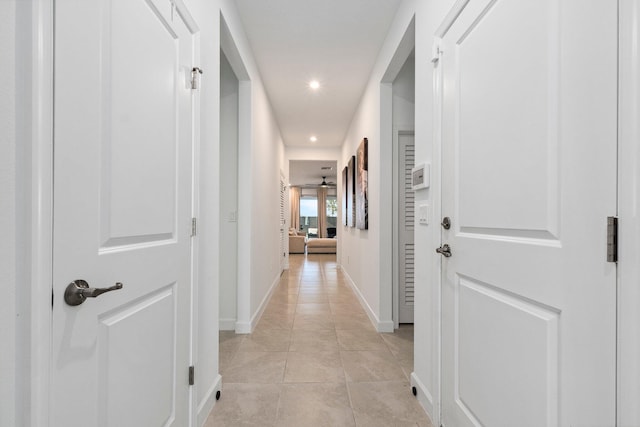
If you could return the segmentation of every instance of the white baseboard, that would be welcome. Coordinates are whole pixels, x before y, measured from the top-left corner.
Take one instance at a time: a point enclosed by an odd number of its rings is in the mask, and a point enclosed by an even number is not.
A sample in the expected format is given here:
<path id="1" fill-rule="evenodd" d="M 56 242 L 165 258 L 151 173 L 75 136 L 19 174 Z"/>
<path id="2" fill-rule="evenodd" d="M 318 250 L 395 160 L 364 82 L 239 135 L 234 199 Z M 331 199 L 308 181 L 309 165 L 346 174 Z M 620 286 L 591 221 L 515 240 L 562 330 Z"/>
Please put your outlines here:
<path id="1" fill-rule="evenodd" d="M 417 398 L 420 404 L 427 414 L 431 420 L 434 425 L 439 425 L 439 419 L 436 419 L 436 415 L 440 415 L 434 413 L 434 404 L 432 395 L 426 387 L 413 371 L 410 377 L 410 382 L 412 386 L 416 387 L 417 391 Z"/>
<path id="2" fill-rule="evenodd" d="M 347 280 L 347 282 L 353 291 L 356 295 L 361 305 L 365 311 L 373 325 L 378 332 L 387 332 L 394 333 L 394 326 L 393 321 L 380 321 L 379 319 L 366 300 L 345 269 L 341 268 L 344 275 Z"/>
<path id="3" fill-rule="evenodd" d="M 251 322 L 241 322 L 239 321 L 235 323 L 235 333 L 238 334 L 248 334 L 252 333 Z"/>
<path id="4" fill-rule="evenodd" d="M 261 318 L 261 317 L 269 302 L 275 289 L 279 284 L 282 273 L 282 270 L 274 279 L 268 291 L 262 300 L 260 305 L 252 317 L 251 324 L 251 330 L 253 331 L 257 325 Z"/>
<path id="5" fill-rule="evenodd" d="M 381 333 L 393 333 L 395 330 L 395 325 L 393 321 L 378 321 L 378 324 L 377 331 Z"/>
<path id="6" fill-rule="evenodd" d="M 274 279 L 268 291 L 261 302 L 258 308 L 252 317 L 250 322 L 235 322 L 235 332 L 238 334 L 249 334 L 253 332 L 259 321 L 270 300 L 275 289 L 279 283 L 282 272 L 282 270 Z"/>
<path id="7" fill-rule="evenodd" d="M 206 393 L 204 398 L 202 400 L 198 405 L 197 410 L 197 426 L 202 427 L 205 423 L 212 410 L 216 403 L 216 397 L 215 399 L 216 392 L 221 390 L 222 383 L 221 381 L 222 377 L 218 374 L 213 384 Z"/>
<path id="8" fill-rule="evenodd" d="M 224 331 L 234 331 L 236 326 L 236 319 L 219 319 L 219 330 Z"/>

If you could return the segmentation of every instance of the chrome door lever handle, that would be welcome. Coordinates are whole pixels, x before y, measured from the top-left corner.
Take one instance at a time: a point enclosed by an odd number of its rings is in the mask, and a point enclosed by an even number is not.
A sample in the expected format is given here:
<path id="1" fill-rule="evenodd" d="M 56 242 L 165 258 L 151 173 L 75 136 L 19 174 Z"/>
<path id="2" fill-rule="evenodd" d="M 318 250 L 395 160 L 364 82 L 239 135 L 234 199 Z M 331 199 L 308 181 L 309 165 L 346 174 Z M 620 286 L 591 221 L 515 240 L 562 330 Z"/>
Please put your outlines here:
<path id="1" fill-rule="evenodd" d="M 106 288 L 91 288 L 85 280 L 79 279 L 70 283 L 65 290 L 64 299 L 68 305 L 75 306 L 82 304 L 87 298 L 94 298 L 104 293 L 123 288 L 123 283 L 118 282 L 113 286 Z"/>
<path id="2" fill-rule="evenodd" d="M 448 244 L 444 244 L 444 245 L 436 249 L 436 252 L 446 257 L 451 257 L 452 255 L 450 246 Z"/>

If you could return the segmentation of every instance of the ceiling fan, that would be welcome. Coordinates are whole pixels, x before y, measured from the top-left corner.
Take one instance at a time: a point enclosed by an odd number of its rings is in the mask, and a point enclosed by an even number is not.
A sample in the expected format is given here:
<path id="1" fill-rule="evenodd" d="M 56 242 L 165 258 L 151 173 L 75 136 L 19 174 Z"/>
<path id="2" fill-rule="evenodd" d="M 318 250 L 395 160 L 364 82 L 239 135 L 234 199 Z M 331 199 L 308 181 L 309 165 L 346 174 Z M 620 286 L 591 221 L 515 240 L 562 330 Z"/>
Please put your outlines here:
<path id="1" fill-rule="evenodd" d="M 336 187 L 336 183 L 331 181 L 327 182 L 326 180 L 326 176 L 322 176 L 322 182 L 319 184 L 306 184 L 302 186 L 305 188 L 334 188 Z"/>
<path id="2" fill-rule="evenodd" d="M 335 187 L 336 185 L 336 183 L 334 182 L 327 182 L 326 180 L 326 176 L 323 176 L 322 179 L 322 183 L 318 186 L 323 187 Z"/>

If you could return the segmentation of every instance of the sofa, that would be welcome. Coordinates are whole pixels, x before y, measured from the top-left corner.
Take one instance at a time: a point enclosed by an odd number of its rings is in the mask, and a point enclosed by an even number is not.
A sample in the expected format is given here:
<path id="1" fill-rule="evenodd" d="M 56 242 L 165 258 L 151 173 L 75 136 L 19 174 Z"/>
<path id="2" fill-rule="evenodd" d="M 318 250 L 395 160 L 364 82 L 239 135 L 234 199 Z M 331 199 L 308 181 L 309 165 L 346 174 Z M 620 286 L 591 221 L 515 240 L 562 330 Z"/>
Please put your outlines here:
<path id="1" fill-rule="evenodd" d="M 314 239 L 309 239 L 307 243 L 307 253 L 309 254 L 313 253 L 326 254 L 336 254 L 337 240 L 336 238 L 316 238 Z"/>
<path id="2" fill-rule="evenodd" d="M 289 254 L 304 254 L 307 240 L 306 235 L 302 234 L 298 234 L 298 232 L 294 229 L 289 229 Z"/>

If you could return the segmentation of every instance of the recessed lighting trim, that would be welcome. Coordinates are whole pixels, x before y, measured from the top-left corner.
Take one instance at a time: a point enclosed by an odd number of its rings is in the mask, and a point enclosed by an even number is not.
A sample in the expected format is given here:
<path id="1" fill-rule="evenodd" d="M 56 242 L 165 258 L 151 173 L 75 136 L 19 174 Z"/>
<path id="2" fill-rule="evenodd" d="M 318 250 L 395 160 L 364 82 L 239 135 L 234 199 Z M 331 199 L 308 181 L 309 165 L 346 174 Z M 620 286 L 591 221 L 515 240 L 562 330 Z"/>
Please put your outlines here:
<path id="1" fill-rule="evenodd" d="M 315 136 L 311 136 L 310 139 L 311 142 L 315 142 L 317 141 L 317 137 Z"/>
<path id="2" fill-rule="evenodd" d="M 316 80 L 312 80 L 311 82 L 310 80 L 309 87 L 314 90 L 315 90 L 319 89 L 320 85 L 320 83 Z"/>

